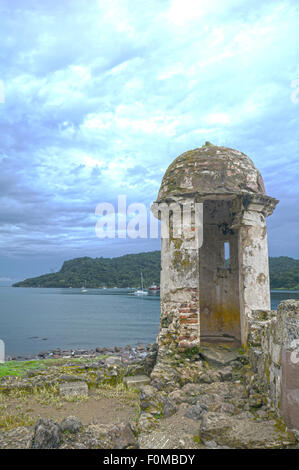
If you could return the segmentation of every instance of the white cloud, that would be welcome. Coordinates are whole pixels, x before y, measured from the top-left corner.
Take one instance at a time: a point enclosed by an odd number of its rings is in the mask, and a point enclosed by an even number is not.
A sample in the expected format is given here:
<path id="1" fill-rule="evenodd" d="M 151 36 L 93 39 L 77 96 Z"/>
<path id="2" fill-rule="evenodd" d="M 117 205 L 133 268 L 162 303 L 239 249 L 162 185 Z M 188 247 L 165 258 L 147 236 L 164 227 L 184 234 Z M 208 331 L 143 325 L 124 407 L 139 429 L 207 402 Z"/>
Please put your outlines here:
<path id="1" fill-rule="evenodd" d="M 90 214 L 101 199 L 112 200 L 121 190 L 140 202 L 154 200 L 164 171 L 175 157 L 190 148 L 197 148 L 207 140 L 217 144 L 238 148 L 248 154 L 265 173 L 266 182 L 273 195 L 288 195 L 296 183 L 298 136 L 298 109 L 291 100 L 291 81 L 298 79 L 298 11 L 293 1 L 265 0 L 185 0 L 152 0 L 149 5 L 145 0 L 81 1 L 77 0 L 34 2 L 29 0 L 16 11 L 8 0 L 4 0 L 7 15 L 7 28 L 15 32 L 12 38 L 4 28 L 0 35 L 3 46 L 3 65 L 6 99 L 0 106 L 0 123 L 2 136 L 0 184 L 3 195 L 1 229 L 5 228 L 12 251 L 24 250 L 24 240 L 31 240 L 26 249 L 36 250 L 45 230 L 51 237 L 51 245 L 55 251 L 55 236 L 59 250 L 68 232 L 73 244 L 83 247 L 92 242 L 94 234 Z M 282 164 L 289 177 L 276 187 Z M 32 229 L 38 225 L 40 231 Z"/>
<path id="2" fill-rule="evenodd" d="M 89 156 L 85 155 L 82 158 L 81 162 L 86 166 L 89 167 L 98 167 L 100 168 L 105 165 L 105 163 L 97 160 Z"/>
<path id="3" fill-rule="evenodd" d="M 103 115 L 94 113 L 92 114 L 88 114 L 85 119 L 81 127 L 81 128 L 84 132 L 85 128 L 86 130 L 95 129 L 97 130 L 106 129 L 110 128 L 112 124 L 112 120 L 113 116 L 112 113 L 107 113 Z"/>
<path id="4" fill-rule="evenodd" d="M 230 117 L 227 113 L 221 112 L 217 113 L 213 113 L 209 114 L 206 118 L 206 122 L 209 124 L 221 124 L 226 125 L 230 123 L 231 121 Z"/>
<path id="5" fill-rule="evenodd" d="M 204 0 L 184 0 L 186 1 L 178 0 L 172 0 L 167 14 L 169 21 L 173 23 L 177 26 L 181 26 L 185 24 L 190 21 L 196 21 L 200 17 L 204 16 L 209 9 L 208 2 Z"/>

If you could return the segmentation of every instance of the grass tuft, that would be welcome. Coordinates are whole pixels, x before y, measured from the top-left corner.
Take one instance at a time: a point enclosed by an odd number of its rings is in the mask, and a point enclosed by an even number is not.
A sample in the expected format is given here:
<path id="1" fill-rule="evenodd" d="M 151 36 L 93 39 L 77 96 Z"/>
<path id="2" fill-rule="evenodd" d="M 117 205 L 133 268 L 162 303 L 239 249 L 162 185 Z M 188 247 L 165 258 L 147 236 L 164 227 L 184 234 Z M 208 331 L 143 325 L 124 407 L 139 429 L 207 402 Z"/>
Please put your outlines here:
<path id="1" fill-rule="evenodd" d="M 96 362 L 105 358 L 109 356 L 104 355 L 100 356 L 88 358 L 67 358 L 47 359 L 24 361 L 17 361 L 13 360 L 0 364 L 0 377 L 11 376 L 21 376 L 30 370 L 44 370 L 48 368 L 53 366 L 57 366 L 57 367 L 66 365 L 68 371 L 70 370 L 69 367 L 79 365 L 83 363 L 86 364 Z"/>
<path id="2" fill-rule="evenodd" d="M 36 360 L 32 360 L 34 361 L 9 361 L 2 364 L 0 364 L 0 377 L 9 376 L 20 376 L 24 375 L 27 371 L 37 369 L 42 369 L 46 368 L 42 361 Z"/>
<path id="3" fill-rule="evenodd" d="M 95 395 L 95 399 L 107 398 L 108 399 L 114 398 L 119 400 L 123 403 L 127 405 L 132 405 L 135 401 L 137 404 L 138 400 L 140 391 L 136 389 L 132 388 L 128 389 L 123 383 L 121 383 L 114 386 L 109 384 L 101 384 L 97 390 Z"/>

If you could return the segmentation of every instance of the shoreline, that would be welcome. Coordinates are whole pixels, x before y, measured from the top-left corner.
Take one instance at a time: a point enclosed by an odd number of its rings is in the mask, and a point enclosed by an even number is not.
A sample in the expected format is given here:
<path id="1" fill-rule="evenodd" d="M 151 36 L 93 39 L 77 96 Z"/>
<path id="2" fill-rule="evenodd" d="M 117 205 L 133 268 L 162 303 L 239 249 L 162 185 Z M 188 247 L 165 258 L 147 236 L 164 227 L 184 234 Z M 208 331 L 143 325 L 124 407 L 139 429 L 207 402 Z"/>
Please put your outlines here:
<path id="1" fill-rule="evenodd" d="M 58 286 L 26 286 L 4 285 L 0 285 L 0 288 L 14 288 L 37 289 L 74 289 L 81 290 L 82 287 Z M 137 287 L 120 287 L 116 286 L 110 287 L 90 287 L 86 286 L 87 289 L 100 291 L 101 290 L 124 290 L 129 291 L 134 290 L 139 288 Z M 288 288 L 282 287 L 278 287 L 270 289 L 270 292 L 298 292 L 299 294 L 299 289 L 295 287 Z M 152 292 L 153 296 L 158 294 L 156 292 Z"/>
<path id="2" fill-rule="evenodd" d="M 98 347 L 90 349 L 79 348 L 71 349 L 64 349 L 58 348 L 47 351 L 42 351 L 38 354 L 14 355 L 7 355 L 5 358 L 5 362 L 9 362 L 14 361 L 21 362 L 41 360 L 52 359 L 63 359 L 96 358 L 105 355 L 117 355 L 129 360 L 133 359 L 144 358 L 152 349 L 156 343 L 149 343 L 145 345 L 140 343 L 135 346 L 128 344 L 126 346 L 102 347 Z"/>

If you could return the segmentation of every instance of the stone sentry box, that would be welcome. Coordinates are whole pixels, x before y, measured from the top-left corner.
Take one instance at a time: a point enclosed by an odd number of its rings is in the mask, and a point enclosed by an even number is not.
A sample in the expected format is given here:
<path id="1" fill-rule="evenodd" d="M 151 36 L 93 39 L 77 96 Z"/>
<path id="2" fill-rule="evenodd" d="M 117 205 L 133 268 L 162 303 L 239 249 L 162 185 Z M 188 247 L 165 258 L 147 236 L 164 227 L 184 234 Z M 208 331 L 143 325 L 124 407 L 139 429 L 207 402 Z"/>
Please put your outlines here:
<path id="1" fill-rule="evenodd" d="M 249 332 L 248 328 L 251 312 L 257 310 L 270 310 L 270 295 L 266 217 L 272 213 L 278 201 L 266 195 L 262 176 L 248 157 L 239 151 L 224 147 L 215 146 L 207 142 L 203 147 L 183 153 L 169 167 L 164 175 L 155 206 L 162 204 L 170 206 L 176 203 L 183 209 L 187 205 L 193 206 L 192 223 L 184 227 L 180 236 L 173 232 L 173 211 L 153 211 L 156 216 L 170 226 L 169 236 L 161 238 L 161 318 L 158 338 L 159 354 L 177 350 L 181 351 L 200 344 L 200 340 L 213 341 L 232 340 L 246 346 Z M 200 228 L 195 209 L 197 203 L 203 203 L 203 243 L 200 248 L 190 247 L 190 239 Z"/>

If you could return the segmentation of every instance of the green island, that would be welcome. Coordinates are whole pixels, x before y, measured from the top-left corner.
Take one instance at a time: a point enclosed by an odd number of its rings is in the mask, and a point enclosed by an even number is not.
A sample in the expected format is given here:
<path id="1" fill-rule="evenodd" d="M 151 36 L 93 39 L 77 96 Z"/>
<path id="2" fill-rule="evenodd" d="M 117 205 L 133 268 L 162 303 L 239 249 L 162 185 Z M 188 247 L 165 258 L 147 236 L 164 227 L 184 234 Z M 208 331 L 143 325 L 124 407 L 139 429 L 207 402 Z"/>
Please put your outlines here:
<path id="1" fill-rule="evenodd" d="M 134 254 L 130 254 L 114 258 L 97 258 L 83 257 L 65 261 L 60 271 L 28 279 L 14 284 L 13 287 L 70 287 L 79 288 L 85 285 L 89 288 L 110 287 L 117 287 L 121 288 L 130 287 L 136 287 L 140 285 L 140 273 L 142 272 L 146 285 L 156 284 L 159 285 L 160 280 L 160 251 L 153 251 L 144 253 Z M 299 290 L 299 260 L 288 257 L 269 257 L 271 288 L 281 290 Z"/>
<path id="2" fill-rule="evenodd" d="M 160 251 L 154 251 L 136 254 L 130 254 L 119 257 L 111 258 L 106 258 L 102 257 L 98 258 L 83 257 L 70 260 L 64 262 L 60 271 L 31 278 L 13 284 L 13 287 L 53 287 L 51 288 L 68 287 L 79 288 L 83 286 L 90 288 L 109 287 L 117 287 L 121 288 L 130 287 L 136 287 L 140 286 L 140 273 L 142 272 L 146 287 L 152 284 L 160 284 Z M 299 290 L 299 260 L 283 256 L 281 257 L 270 257 L 269 259 L 271 288 L 279 290 Z"/>

